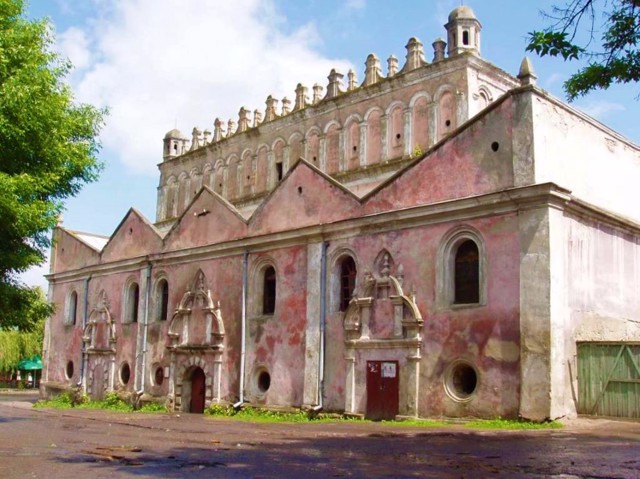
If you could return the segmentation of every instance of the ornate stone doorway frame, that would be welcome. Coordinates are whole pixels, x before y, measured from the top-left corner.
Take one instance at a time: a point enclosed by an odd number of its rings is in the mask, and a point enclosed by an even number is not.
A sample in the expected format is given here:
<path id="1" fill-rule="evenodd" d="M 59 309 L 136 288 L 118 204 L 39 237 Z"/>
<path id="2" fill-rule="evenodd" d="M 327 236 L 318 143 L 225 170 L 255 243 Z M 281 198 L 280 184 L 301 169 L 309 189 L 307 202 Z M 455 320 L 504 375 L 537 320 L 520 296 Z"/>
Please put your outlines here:
<path id="1" fill-rule="evenodd" d="M 368 271 L 365 275 L 364 284 L 357 288 L 345 314 L 343 327 L 345 332 L 345 358 L 347 362 L 347 369 L 345 389 L 345 413 L 358 415 L 365 412 L 357 405 L 357 396 L 366 390 L 366 360 L 380 360 L 405 357 L 406 365 L 401 364 L 399 416 L 418 417 L 418 400 L 423 321 L 415 300 L 415 293 L 405 294 L 403 290 L 404 279 L 402 265 L 398 266 L 395 276 L 390 274 L 394 266 L 389 253 L 383 250 L 376 261 L 379 274 L 375 276 Z M 371 338 L 370 325 L 375 302 L 381 299 L 389 299 L 393 306 L 393 317 L 388 319 L 393 321 L 393 331 L 390 337 L 380 338 Z M 380 352 L 367 353 L 371 350 Z"/>
<path id="2" fill-rule="evenodd" d="M 225 332 L 219 305 L 214 303 L 203 272 L 199 270 L 196 274 L 192 285 L 185 293 L 171 320 L 168 333 L 168 349 L 170 353 L 169 398 L 172 409 L 188 412 L 190 408 L 191 390 L 191 375 L 195 369 L 201 368 L 205 376 L 205 407 L 221 400 L 221 374 Z M 196 334 L 204 328 L 204 336 Z"/>
<path id="3" fill-rule="evenodd" d="M 105 292 L 101 290 L 96 306 L 89 315 L 89 320 L 84 329 L 82 338 L 84 346 L 82 388 L 84 394 L 90 393 L 91 397 L 95 399 L 101 399 L 106 391 L 114 391 L 115 381 L 115 365 L 117 337 L 115 331 L 115 325 L 109 310 L 110 304 Z"/>

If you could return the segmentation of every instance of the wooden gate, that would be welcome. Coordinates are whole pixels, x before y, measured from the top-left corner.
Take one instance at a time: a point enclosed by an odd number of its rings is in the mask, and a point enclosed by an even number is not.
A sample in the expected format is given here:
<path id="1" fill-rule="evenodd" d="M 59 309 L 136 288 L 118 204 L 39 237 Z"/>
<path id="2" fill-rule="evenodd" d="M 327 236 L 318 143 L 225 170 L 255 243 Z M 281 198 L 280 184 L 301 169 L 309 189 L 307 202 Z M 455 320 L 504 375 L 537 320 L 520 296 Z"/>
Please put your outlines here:
<path id="1" fill-rule="evenodd" d="M 578 343 L 578 413 L 582 414 L 636 418 L 640 418 L 640 343 Z"/>
<path id="2" fill-rule="evenodd" d="M 399 411 L 399 370 L 397 361 L 367 361 L 367 376 L 366 381 L 367 395 L 366 418 L 373 420 L 393 420 Z"/>

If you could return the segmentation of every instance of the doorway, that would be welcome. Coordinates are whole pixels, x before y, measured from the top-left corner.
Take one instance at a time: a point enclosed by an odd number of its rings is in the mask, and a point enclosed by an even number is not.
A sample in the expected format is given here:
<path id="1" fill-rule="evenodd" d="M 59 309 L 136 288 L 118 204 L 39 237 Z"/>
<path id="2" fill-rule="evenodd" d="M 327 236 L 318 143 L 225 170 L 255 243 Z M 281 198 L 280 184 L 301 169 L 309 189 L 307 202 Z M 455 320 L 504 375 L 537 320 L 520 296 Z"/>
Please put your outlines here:
<path id="1" fill-rule="evenodd" d="M 198 367 L 193 370 L 191 377 L 191 394 L 189 412 L 194 413 L 203 413 L 205 405 L 205 375 L 203 370 L 199 367 Z"/>
<path id="2" fill-rule="evenodd" d="M 398 361 L 367 361 L 367 375 L 366 379 L 367 397 L 366 413 L 365 418 L 373 420 L 393 420 L 399 412 L 399 372 Z"/>

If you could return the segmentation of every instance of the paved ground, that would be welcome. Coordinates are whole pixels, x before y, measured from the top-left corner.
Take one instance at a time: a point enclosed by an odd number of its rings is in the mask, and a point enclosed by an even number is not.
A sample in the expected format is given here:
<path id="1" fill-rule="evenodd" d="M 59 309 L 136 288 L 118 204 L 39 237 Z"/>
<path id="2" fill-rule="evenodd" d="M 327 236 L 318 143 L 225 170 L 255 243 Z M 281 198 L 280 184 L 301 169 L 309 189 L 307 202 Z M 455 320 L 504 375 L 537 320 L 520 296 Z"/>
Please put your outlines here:
<path id="1" fill-rule="evenodd" d="M 572 421 L 562 430 L 527 432 L 473 432 L 457 426 L 439 429 L 396 427 L 379 424 L 256 424 L 208 418 L 199 415 L 129 414 L 82 410 L 63 411 L 32 409 L 30 402 L 35 397 L 27 395 L 0 395 L 0 478 L 183 478 L 374 478 L 563 478 L 640 478 L 640 422 L 583 419 Z"/>

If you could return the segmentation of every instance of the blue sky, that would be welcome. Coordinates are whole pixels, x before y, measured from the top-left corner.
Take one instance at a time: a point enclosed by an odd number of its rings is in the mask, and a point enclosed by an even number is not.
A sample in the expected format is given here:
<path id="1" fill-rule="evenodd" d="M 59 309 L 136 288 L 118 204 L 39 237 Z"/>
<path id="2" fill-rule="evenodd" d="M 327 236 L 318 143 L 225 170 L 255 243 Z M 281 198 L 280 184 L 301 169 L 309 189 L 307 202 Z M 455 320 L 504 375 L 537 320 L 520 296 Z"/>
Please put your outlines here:
<path id="1" fill-rule="evenodd" d="M 101 139 L 103 146 L 99 156 L 106 166 L 99 181 L 85 187 L 79 195 L 67 202 L 63 225 L 74 230 L 110 235 L 132 205 L 153 221 L 158 180 L 157 164 L 162 160 L 162 137 L 175 126 L 188 136 L 194 126 L 212 129 L 215 117 L 236 120 L 240 106 L 263 109 L 267 95 L 292 98 L 298 81 L 310 87 L 316 82 L 324 86 L 331 67 L 345 74 L 352 67 L 362 81 L 366 56 L 376 52 L 385 67 L 388 55 L 393 54 L 403 62 L 407 40 L 415 35 L 424 43 L 426 59 L 431 60 L 433 39 L 446 36 L 443 26 L 450 11 L 462 3 L 458 0 L 236 0 L 232 2 L 208 0 L 31 0 L 27 13 L 34 18 L 49 17 L 56 31 L 56 49 L 77 66 L 68 79 L 79 101 L 111 108 Z M 475 0 L 467 1 L 482 24 L 481 56 L 515 76 L 525 52 L 526 33 L 546 25 L 539 12 L 564 1 Z M 574 101 L 574 105 L 635 142 L 640 144 L 638 85 L 624 85 Z M 560 98 L 564 98 L 562 84 L 579 64 L 530 55 L 538 77 L 538 85 Z M 45 285 L 42 275 L 47 266 L 30 271 L 23 277 L 27 283 Z"/>

